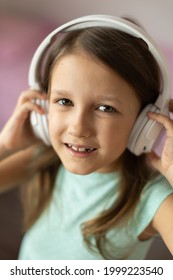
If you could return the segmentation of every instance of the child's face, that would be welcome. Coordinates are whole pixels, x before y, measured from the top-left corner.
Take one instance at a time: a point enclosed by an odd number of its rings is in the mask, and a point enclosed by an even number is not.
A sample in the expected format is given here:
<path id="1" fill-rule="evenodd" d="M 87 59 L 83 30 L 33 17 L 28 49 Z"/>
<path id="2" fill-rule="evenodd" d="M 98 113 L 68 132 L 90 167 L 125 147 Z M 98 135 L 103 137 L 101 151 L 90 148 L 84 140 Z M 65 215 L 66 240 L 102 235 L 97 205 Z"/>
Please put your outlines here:
<path id="1" fill-rule="evenodd" d="M 66 169 L 73 173 L 82 174 L 88 174 L 92 172 L 110 172 L 115 171 L 118 167 L 120 157 L 126 148 L 131 131 L 140 109 L 140 103 L 132 87 L 123 79 L 113 71 L 98 61 L 85 54 L 69 54 L 59 60 L 55 66 L 52 76 L 50 90 L 49 125 L 50 139 L 55 150 L 60 158 Z"/>

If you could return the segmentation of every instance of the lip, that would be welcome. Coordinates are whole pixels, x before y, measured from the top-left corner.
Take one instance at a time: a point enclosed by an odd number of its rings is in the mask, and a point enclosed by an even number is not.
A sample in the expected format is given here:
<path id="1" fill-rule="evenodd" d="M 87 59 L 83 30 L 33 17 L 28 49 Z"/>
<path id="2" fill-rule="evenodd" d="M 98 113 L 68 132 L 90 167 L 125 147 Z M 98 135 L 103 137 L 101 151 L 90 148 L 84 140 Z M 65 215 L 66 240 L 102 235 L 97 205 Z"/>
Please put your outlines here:
<path id="1" fill-rule="evenodd" d="M 70 143 L 64 143 L 64 145 L 66 149 L 66 150 L 71 156 L 79 158 L 84 158 L 89 157 L 94 154 L 97 150 L 96 148 L 89 146 L 81 145 L 77 145 Z M 81 149 L 86 149 L 86 151 L 78 151 Z M 72 146 L 76 148 L 76 150 L 73 149 Z"/>

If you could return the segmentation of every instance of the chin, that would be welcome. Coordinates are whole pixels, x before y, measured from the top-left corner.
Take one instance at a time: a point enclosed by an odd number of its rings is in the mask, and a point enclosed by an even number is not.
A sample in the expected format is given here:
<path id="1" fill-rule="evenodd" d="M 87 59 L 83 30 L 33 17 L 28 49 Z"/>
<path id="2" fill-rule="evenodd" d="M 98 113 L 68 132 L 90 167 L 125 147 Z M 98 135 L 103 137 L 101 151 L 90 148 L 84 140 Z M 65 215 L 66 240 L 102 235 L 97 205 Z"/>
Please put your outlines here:
<path id="1" fill-rule="evenodd" d="M 96 171 L 90 168 L 86 169 L 88 168 L 83 168 L 79 167 L 71 166 L 63 164 L 66 170 L 70 172 L 71 173 L 78 175 L 87 175 L 92 173 Z"/>

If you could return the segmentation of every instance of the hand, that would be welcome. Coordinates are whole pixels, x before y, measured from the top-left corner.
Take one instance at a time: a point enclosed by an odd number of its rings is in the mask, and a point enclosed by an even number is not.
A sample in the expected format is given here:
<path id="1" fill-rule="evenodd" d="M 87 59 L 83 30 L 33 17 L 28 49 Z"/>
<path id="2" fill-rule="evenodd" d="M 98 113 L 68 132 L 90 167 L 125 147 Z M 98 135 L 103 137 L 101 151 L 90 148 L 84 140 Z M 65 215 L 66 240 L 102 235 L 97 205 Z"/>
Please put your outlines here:
<path id="1" fill-rule="evenodd" d="M 148 156 L 150 162 L 152 166 L 163 174 L 172 185 L 173 187 L 173 120 L 172 120 L 168 117 L 161 114 L 149 112 L 148 117 L 162 124 L 166 130 L 166 138 L 164 146 L 160 157 L 159 157 L 153 152 L 149 153 Z M 173 112 L 173 100 L 171 100 L 169 104 L 170 113 L 171 112 Z"/>
<path id="2" fill-rule="evenodd" d="M 8 121 L 4 127 L 0 134 L 0 146 L 4 148 L 4 150 L 11 151 L 19 150 L 27 147 L 37 142 L 38 140 L 35 136 L 32 130 L 29 117 L 31 111 L 35 111 L 40 114 L 44 114 L 45 113 L 43 108 L 42 108 L 38 105 L 32 102 L 33 99 L 47 99 L 46 94 L 41 93 L 38 91 L 30 90 L 26 90 L 28 91 L 23 92 L 19 98 L 15 109 L 13 114 Z"/>

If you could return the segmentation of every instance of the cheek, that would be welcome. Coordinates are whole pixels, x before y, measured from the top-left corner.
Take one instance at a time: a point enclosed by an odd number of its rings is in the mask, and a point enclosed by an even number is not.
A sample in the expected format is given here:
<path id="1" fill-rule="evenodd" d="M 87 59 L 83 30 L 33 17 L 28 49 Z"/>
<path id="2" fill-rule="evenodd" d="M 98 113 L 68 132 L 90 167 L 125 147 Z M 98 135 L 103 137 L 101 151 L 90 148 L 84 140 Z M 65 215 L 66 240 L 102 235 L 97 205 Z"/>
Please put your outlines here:
<path id="1" fill-rule="evenodd" d="M 111 149 L 111 147 L 114 149 L 116 147 L 122 150 L 122 149 L 126 148 L 134 122 L 120 121 L 117 122 L 106 127 L 99 132 L 102 134 L 102 139 L 105 145 Z"/>

